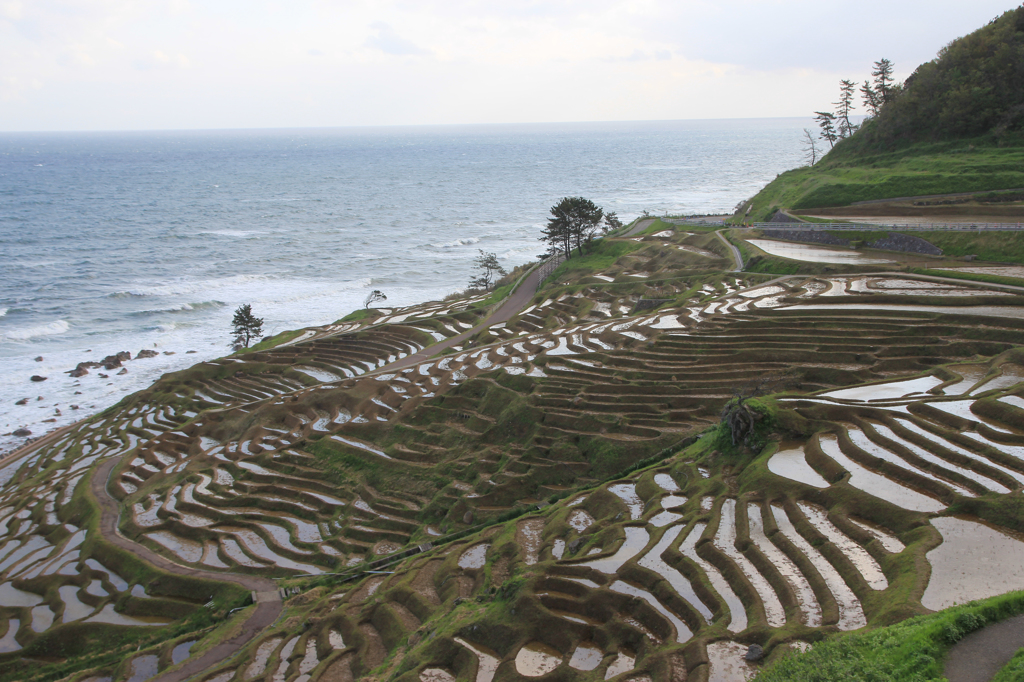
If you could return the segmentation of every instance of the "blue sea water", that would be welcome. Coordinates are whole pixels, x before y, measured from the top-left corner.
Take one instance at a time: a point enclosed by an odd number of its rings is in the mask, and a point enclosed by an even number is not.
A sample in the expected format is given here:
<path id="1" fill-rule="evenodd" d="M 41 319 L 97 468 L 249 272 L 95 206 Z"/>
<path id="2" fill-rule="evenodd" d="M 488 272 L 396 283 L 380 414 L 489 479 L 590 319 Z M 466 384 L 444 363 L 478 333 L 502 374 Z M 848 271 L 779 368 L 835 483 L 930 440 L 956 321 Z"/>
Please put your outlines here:
<path id="1" fill-rule="evenodd" d="M 331 322 L 360 306 L 370 289 L 383 290 L 392 306 L 439 298 L 465 286 L 478 248 L 497 253 L 506 267 L 529 261 L 543 250 L 537 239 L 549 208 L 565 195 L 584 195 L 627 221 L 646 210 L 654 214 L 727 213 L 782 171 L 802 164 L 799 140 L 804 119 L 741 119 L 737 120 L 359 129 L 45 134 L 0 134 L 0 434 L 25 426 L 37 435 L 101 409 L 161 375 L 228 352 L 231 313 L 240 303 L 251 303 L 268 333 Z M 128 374 L 100 378 L 97 371 L 76 381 L 63 373 L 81 361 L 145 348 L 161 351 L 160 357 L 127 362 Z M 0 435 L 0 451 L 21 441 Z M 30 382 L 33 373 L 49 377 L 45 383 Z"/>

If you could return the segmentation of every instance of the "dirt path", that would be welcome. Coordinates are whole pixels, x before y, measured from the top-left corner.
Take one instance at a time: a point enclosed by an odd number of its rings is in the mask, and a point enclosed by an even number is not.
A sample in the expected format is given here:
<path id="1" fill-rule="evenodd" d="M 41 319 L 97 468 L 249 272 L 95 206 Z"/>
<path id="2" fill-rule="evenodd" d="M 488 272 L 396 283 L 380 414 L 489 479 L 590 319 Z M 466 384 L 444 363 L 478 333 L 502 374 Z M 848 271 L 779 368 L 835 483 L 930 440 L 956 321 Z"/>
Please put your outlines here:
<path id="1" fill-rule="evenodd" d="M 715 233 L 719 240 L 729 248 L 732 255 L 735 266 L 732 272 L 738 272 L 742 271 L 744 265 L 742 255 L 736 246 L 735 246 L 725 238 L 721 230 L 720 230 L 715 232 Z"/>
<path id="2" fill-rule="evenodd" d="M 371 375 L 413 367 L 428 361 L 434 356 L 453 346 L 457 345 L 470 338 L 487 327 L 507 321 L 525 307 L 535 294 L 540 276 L 540 269 L 538 266 L 526 276 L 515 291 L 489 316 L 485 320 L 468 331 L 429 346 L 411 355 L 396 361 L 363 376 Z"/>
<path id="3" fill-rule="evenodd" d="M 951 682 L 988 682 L 1014 655 L 1020 648 L 1024 647 L 1024 615 L 1020 615 L 986 627 L 969 635 L 953 646 L 948 655 L 943 675 Z"/>
<path id="4" fill-rule="evenodd" d="M 152 682 L 180 682 L 222 663 L 240 650 L 276 621 L 283 607 L 275 581 L 260 577 L 240 574 L 216 572 L 182 566 L 122 536 L 117 529 L 121 505 L 109 493 L 107 487 L 112 470 L 119 462 L 121 458 L 112 458 L 95 469 L 90 482 L 91 491 L 97 502 L 101 512 L 99 528 L 101 535 L 112 544 L 169 573 L 222 582 L 231 582 L 254 592 L 256 599 L 256 608 L 242 624 L 239 633 L 208 650 L 195 659 L 189 659 L 181 668 L 152 678 Z"/>

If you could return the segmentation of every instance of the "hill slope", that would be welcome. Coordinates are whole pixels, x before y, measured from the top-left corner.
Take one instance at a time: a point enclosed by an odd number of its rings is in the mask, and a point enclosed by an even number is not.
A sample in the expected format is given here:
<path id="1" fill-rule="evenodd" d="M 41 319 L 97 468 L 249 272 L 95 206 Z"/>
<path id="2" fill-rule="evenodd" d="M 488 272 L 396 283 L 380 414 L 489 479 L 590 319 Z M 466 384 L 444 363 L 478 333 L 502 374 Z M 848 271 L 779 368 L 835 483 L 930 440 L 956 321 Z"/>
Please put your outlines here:
<path id="1" fill-rule="evenodd" d="M 785 172 L 747 203 L 738 216 L 752 221 L 767 220 L 778 208 L 805 209 L 848 205 L 855 202 L 914 196 L 1024 188 L 1024 25 L 1024 7 L 1007 12 L 984 27 L 943 47 L 936 59 L 921 65 L 876 117 L 868 119 L 854 135 L 839 142 L 817 165 Z"/>

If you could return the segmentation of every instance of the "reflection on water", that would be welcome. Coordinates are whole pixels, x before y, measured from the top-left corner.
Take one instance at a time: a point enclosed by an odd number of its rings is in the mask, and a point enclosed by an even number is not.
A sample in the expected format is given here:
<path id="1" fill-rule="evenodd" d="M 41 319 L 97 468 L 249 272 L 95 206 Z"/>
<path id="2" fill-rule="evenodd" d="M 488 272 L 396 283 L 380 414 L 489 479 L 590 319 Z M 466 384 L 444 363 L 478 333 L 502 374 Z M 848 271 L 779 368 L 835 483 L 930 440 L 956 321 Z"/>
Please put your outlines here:
<path id="1" fill-rule="evenodd" d="M 487 551 L 490 545 L 485 543 L 480 543 L 466 550 L 460 557 L 458 561 L 459 566 L 466 569 L 478 569 L 483 567 L 485 563 L 485 559 Z"/>
<path id="2" fill-rule="evenodd" d="M 638 554 L 646 545 L 650 538 L 648 531 L 640 527 L 629 526 L 624 529 L 625 533 L 625 540 L 618 550 L 612 556 L 585 562 L 581 565 L 588 566 L 607 574 L 614 574 L 629 560 Z"/>
<path id="3" fill-rule="evenodd" d="M 848 483 L 852 486 L 877 497 L 909 510 L 929 513 L 941 510 L 946 506 L 939 501 L 915 491 L 882 475 L 866 469 L 846 456 L 840 449 L 835 435 L 825 434 L 819 436 L 819 444 L 823 452 L 851 474 Z"/>
<path id="4" fill-rule="evenodd" d="M 844 264 L 877 264 L 894 262 L 890 259 L 869 257 L 852 250 L 841 250 L 803 244 L 761 239 L 747 239 L 749 243 L 771 255 L 801 261 Z"/>
<path id="5" fill-rule="evenodd" d="M 746 662 L 745 657 L 748 647 L 740 643 L 729 641 L 721 641 L 708 644 L 707 649 L 709 664 L 709 671 L 708 682 L 741 682 L 752 679 L 758 671 L 756 667 Z"/>
<path id="6" fill-rule="evenodd" d="M 636 656 L 634 652 L 628 649 L 621 649 L 618 653 L 616 658 L 609 666 L 606 672 L 604 680 L 608 680 L 615 676 L 629 671 L 634 668 L 635 660 Z"/>
<path id="7" fill-rule="evenodd" d="M 974 315 L 1020 319 L 1024 319 L 1024 307 L 1000 306 L 937 306 L 890 304 L 803 304 L 783 307 L 774 309 L 781 311 L 804 310 L 884 310 L 914 312 L 926 312 L 956 315 Z"/>
<path id="8" fill-rule="evenodd" d="M 974 520 L 954 517 L 943 517 L 930 520 L 942 535 L 943 543 L 926 554 L 932 566 L 931 578 L 921 601 L 926 608 L 938 610 L 957 604 L 1001 594 L 1013 590 L 1024 589 L 1024 542 L 1021 537 Z"/>
<path id="9" fill-rule="evenodd" d="M 806 461 L 805 454 L 802 447 L 782 449 L 771 456 L 767 464 L 768 469 L 774 474 L 818 488 L 825 488 L 829 486 L 828 482 L 815 471 Z"/>
<path id="10" fill-rule="evenodd" d="M 548 673 L 555 669 L 562 661 L 560 653 L 556 650 L 540 642 L 535 641 L 527 644 L 521 648 L 515 659 L 516 670 L 522 675 L 530 677 L 537 677 Z"/>
<path id="11" fill-rule="evenodd" d="M 569 662 L 570 666 L 576 669 L 587 671 L 594 670 L 601 662 L 603 658 L 603 651 L 591 642 L 585 642 L 578 645 L 573 654 Z"/>

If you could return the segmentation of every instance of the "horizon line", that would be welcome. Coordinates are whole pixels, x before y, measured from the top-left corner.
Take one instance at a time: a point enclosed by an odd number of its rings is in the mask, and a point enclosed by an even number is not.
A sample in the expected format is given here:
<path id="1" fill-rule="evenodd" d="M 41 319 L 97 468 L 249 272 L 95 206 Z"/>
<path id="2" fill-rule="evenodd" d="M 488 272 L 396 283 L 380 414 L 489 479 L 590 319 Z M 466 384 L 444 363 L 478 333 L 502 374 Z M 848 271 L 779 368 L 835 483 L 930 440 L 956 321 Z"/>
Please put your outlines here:
<path id="1" fill-rule="evenodd" d="M 0 130 L 0 135 L 73 134 L 99 134 L 120 133 L 127 134 L 150 133 L 253 132 L 318 131 L 370 131 L 453 128 L 486 128 L 538 126 L 564 126 L 632 124 L 685 123 L 744 121 L 779 121 L 795 120 L 814 121 L 812 116 L 764 117 L 695 118 L 685 119 L 645 119 L 623 120 L 508 122 L 490 123 L 439 123 L 417 124 L 272 127 L 262 126 L 227 128 L 214 127 L 178 128 L 149 128 L 127 129 L 103 128 L 84 129 Z"/>

